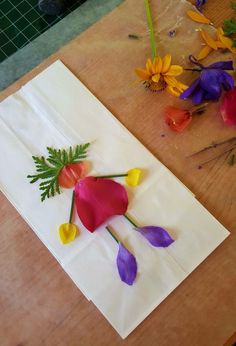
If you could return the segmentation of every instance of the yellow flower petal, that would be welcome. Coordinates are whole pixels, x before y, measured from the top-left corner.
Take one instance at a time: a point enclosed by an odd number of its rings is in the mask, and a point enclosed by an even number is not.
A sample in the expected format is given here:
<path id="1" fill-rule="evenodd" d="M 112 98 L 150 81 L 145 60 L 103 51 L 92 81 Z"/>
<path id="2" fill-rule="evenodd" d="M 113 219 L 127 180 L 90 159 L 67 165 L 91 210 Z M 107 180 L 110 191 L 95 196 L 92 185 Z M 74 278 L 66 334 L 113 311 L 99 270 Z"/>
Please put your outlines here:
<path id="1" fill-rule="evenodd" d="M 170 76 L 177 76 L 183 73 L 183 68 L 181 66 L 177 65 L 171 65 L 167 72 L 163 75 Z"/>
<path id="2" fill-rule="evenodd" d="M 171 65 L 171 56 L 170 54 L 166 54 L 168 55 L 164 56 L 163 61 L 162 69 L 161 71 L 163 74 L 167 72 L 169 69 Z"/>
<path id="3" fill-rule="evenodd" d="M 127 185 L 132 186 L 137 186 L 139 183 L 140 181 L 141 171 L 142 173 L 141 169 L 137 168 L 134 168 L 130 170 L 126 173 L 128 174 L 125 178 L 125 180 L 127 184 Z"/>
<path id="4" fill-rule="evenodd" d="M 156 83 L 158 83 L 160 79 L 160 74 L 156 74 L 152 76 L 152 81 Z"/>
<path id="5" fill-rule="evenodd" d="M 217 46 L 215 42 L 212 38 L 207 31 L 201 30 L 200 29 L 200 33 L 202 38 L 206 43 L 208 46 L 215 50 L 217 50 Z"/>
<path id="6" fill-rule="evenodd" d="M 188 12 L 187 10 L 187 15 L 194 21 L 199 23 L 208 24 L 212 24 L 211 21 L 202 14 L 198 13 L 200 12 L 194 12 L 196 11 L 189 10 Z"/>
<path id="7" fill-rule="evenodd" d="M 63 244 L 67 244 L 71 242 L 75 239 L 78 229 L 76 225 L 72 223 L 64 223 L 66 224 L 61 224 L 59 228 L 59 236 L 62 243 Z"/>
<path id="8" fill-rule="evenodd" d="M 215 41 L 216 44 L 218 48 L 224 48 L 222 49 L 226 48 L 224 44 L 220 41 Z"/>
<path id="9" fill-rule="evenodd" d="M 144 69 L 138 68 L 134 70 L 136 71 L 135 72 L 138 76 L 139 77 L 143 80 L 148 80 L 150 78 L 151 74 L 150 74 Z"/>
<path id="10" fill-rule="evenodd" d="M 179 97 L 181 93 L 178 89 L 172 86 L 167 86 L 166 90 L 171 94 L 174 96 Z"/>
<path id="11" fill-rule="evenodd" d="M 207 46 L 205 46 L 199 53 L 197 57 L 198 60 L 201 60 L 208 56 L 213 49 L 211 47 Z"/>
<path id="12" fill-rule="evenodd" d="M 148 59 L 146 63 L 146 70 L 149 74 L 153 74 L 154 73 L 154 69 L 151 59 Z"/>
<path id="13" fill-rule="evenodd" d="M 177 81 L 176 78 L 175 78 L 171 76 L 164 76 L 164 79 L 167 84 L 174 87 L 175 86 L 177 85 Z"/>
<path id="14" fill-rule="evenodd" d="M 159 56 L 154 59 L 155 60 L 154 63 L 154 70 L 156 74 L 159 74 L 161 72 L 162 68 L 162 60 Z"/>
<path id="15" fill-rule="evenodd" d="M 227 47 L 231 52 L 235 53 L 236 51 L 236 50 L 233 46 L 233 41 L 228 37 L 224 36 L 224 33 L 222 28 L 218 28 L 217 31 L 217 36 L 220 42 L 222 42 L 226 49 Z"/>

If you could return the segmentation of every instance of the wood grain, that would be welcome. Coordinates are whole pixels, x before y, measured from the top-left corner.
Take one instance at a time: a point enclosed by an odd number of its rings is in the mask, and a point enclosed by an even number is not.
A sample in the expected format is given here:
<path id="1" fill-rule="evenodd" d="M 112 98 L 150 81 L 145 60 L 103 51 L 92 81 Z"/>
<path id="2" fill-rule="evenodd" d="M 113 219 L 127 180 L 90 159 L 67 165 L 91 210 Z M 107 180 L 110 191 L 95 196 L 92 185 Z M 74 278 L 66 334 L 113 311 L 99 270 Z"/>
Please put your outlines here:
<path id="1" fill-rule="evenodd" d="M 212 104 L 206 115 L 196 120 L 188 130 L 180 135 L 170 132 L 164 123 L 160 110 L 163 105 L 156 95 L 145 91 L 140 87 L 132 88 L 127 85 L 127 80 L 132 81 L 134 67 L 146 59 L 146 46 L 127 39 L 127 35 L 133 32 L 135 23 L 144 23 L 142 4 L 134 0 L 127 0 L 124 4 L 105 17 L 21 79 L 0 94 L 1 100 L 16 90 L 54 61 L 60 59 L 147 148 L 160 160 L 188 187 L 193 191 L 204 206 L 231 232 L 231 236 L 179 286 L 126 340 L 121 339 L 92 303 L 88 302 L 63 271 L 60 266 L 3 195 L 0 195 L 1 240 L 0 249 L 0 346 L 20 345 L 75 346 L 87 345 L 142 345 L 221 346 L 231 338 L 236 329 L 236 300 L 235 295 L 236 277 L 235 273 L 236 253 L 235 249 L 236 241 L 236 166 L 229 167 L 222 158 L 199 170 L 195 168 L 199 160 L 186 158 L 190 154 L 215 140 L 220 140 L 235 135 L 235 128 L 224 127 L 219 115 L 218 104 Z M 228 1 L 207 1 L 206 13 L 216 25 L 220 25 L 223 19 L 229 18 L 232 13 Z"/>

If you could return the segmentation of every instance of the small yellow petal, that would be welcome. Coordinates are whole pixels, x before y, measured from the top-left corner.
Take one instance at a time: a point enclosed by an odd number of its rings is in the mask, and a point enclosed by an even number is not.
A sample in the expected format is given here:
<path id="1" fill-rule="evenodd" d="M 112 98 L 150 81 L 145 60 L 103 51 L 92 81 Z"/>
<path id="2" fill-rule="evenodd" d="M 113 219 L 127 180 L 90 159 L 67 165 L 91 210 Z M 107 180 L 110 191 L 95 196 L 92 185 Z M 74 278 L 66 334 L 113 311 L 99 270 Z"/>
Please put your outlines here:
<path id="1" fill-rule="evenodd" d="M 181 93 L 179 90 L 172 86 L 167 86 L 166 90 L 171 94 L 174 96 L 179 97 Z"/>
<path id="2" fill-rule="evenodd" d="M 176 87 L 177 82 L 176 78 L 175 78 L 171 76 L 166 76 L 165 74 L 164 78 L 165 82 L 169 85 L 174 87 L 175 85 Z"/>
<path id="3" fill-rule="evenodd" d="M 217 50 L 217 46 L 215 42 L 212 38 L 207 31 L 201 30 L 200 31 L 201 36 L 208 46 L 215 50 Z"/>
<path id="4" fill-rule="evenodd" d="M 159 56 L 155 58 L 154 69 L 155 73 L 158 74 L 161 72 L 162 68 L 162 60 Z"/>
<path id="5" fill-rule="evenodd" d="M 143 80 L 148 80 L 150 77 L 151 75 L 144 69 L 139 68 L 135 69 L 135 72 L 138 76 L 139 77 Z"/>
<path id="6" fill-rule="evenodd" d="M 138 168 L 134 168 L 130 170 L 126 173 L 128 174 L 125 178 L 125 180 L 127 184 L 127 185 L 132 186 L 137 186 L 139 184 L 142 171 L 140 171 L 142 170 Z"/>
<path id="7" fill-rule="evenodd" d="M 199 53 L 197 57 L 198 60 L 201 60 L 208 56 L 213 50 L 211 47 L 207 46 L 205 46 Z"/>
<path id="8" fill-rule="evenodd" d="M 202 14 L 198 13 L 200 12 L 194 12 L 196 11 L 189 10 L 188 12 L 187 10 L 187 15 L 194 21 L 200 23 L 207 24 L 211 24 L 211 21 Z"/>
<path id="9" fill-rule="evenodd" d="M 164 56 L 163 61 L 162 69 L 161 71 L 163 74 L 167 72 L 169 69 L 171 65 L 171 56 L 170 54 L 166 54 L 168 55 Z"/>
<path id="10" fill-rule="evenodd" d="M 183 68 L 181 66 L 177 65 L 171 65 L 169 69 L 164 75 L 169 76 L 177 76 L 183 73 Z"/>
<path id="11" fill-rule="evenodd" d="M 154 69 L 153 66 L 151 59 L 148 59 L 146 63 L 146 71 L 150 74 L 152 74 Z"/>
<path id="12" fill-rule="evenodd" d="M 218 48 L 226 48 L 224 44 L 220 41 L 215 41 Z"/>
<path id="13" fill-rule="evenodd" d="M 228 37 L 224 36 L 224 33 L 222 28 L 218 28 L 217 31 L 217 36 L 220 42 L 222 42 L 225 47 L 226 48 L 230 50 L 231 52 L 235 53 L 236 50 L 235 49 L 233 46 L 233 41 Z"/>
<path id="14" fill-rule="evenodd" d="M 71 242 L 75 239 L 76 235 L 77 235 L 78 229 L 76 225 L 72 223 L 64 223 L 66 224 L 61 224 L 59 228 L 59 236 L 62 243 L 63 244 L 67 244 Z"/>
<path id="15" fill-rule="evenodd" d="M 156 74 L 152 76 L 152 81 L 156 83 L 158 83 L 160 79 L 160 74 Z"/>

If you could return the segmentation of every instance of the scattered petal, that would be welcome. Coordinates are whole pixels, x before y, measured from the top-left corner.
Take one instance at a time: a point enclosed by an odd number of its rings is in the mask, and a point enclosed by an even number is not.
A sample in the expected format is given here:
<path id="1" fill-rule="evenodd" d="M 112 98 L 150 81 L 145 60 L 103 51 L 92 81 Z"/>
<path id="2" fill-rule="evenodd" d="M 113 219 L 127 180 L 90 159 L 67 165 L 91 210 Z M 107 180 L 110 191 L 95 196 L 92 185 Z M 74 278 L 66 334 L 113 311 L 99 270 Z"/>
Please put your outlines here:
<path id="1" fill-rule="evenodd" d="M 64 223 L 66 224 L 61 224 L 59 228 L 59 236 L 62 243 L 63 244 L 67 244 L 73 241 L 74 241 L 75 238 L 77 234 L 78 230 L 78 226 L 72 223 Z"/>
<path id="2" fill-rule="evenodd" d="M 133 285 L 134 282 L 137 274 L 137 263 L 135 258 L 133 254 L 129 252 L 125 246 L 121 243 L 119 243 L 119 249 L 116 262 L 117 262 L 117 266 L 120 277 L 122 281 L 129 285 Z"/>
<path id="3" fill-rule="evenodd" d="M 191 10 L 187 11 L 187 14 L 193 21 L 204 24 L 211 24 L 211 21 L 202 14 L 198 13 L 200 12 L 196 12 L 194 11 Z"/>
<path id="4" fill-rule="evenodd" d="M 71 188 L 75 186 L 79 179 L 83 178 L 86 174 L 87 168 L 84 162 L 79 162 L 81 163 L 68 164 L 63 167 L 59 174 L 58 178 L 58 182 L 61 187 L 66 188 Z"/>
<path id="5" fill-rule="evenodd" d="M 217 50 L 217 46 L 215 42 L 207 31 L 203 30 L 200 30 L 200 33 L 203 39 L 209 47 L 215 50 Z"/>
<path id="6" fill-rule="evenodd" d="M 228 125 L 236 125 L 236 87 L 233 87 L 235 88 L 225 93 L 220 106 L 220 111 L 224 122 Z"/>
<path id="7" fill-rule="evenodd" d="M 188 110 L 185 110 L 170 106 L 169 106 L 165 108 L 165 120 L 167 124 L 172 130 L 177 132 L 181 132 L 189 125 L 192 120 L 192 116 L 190 114 Z"/>
<path id="8" fill-rule="evenodd" d="M 169 234 L 166 230 L 160 227 L 154 226 L 144 226 L 146 227 L 141 227 L 136 229 L 139 233 L 143 235 L 153 246 L 158 247 L 167 247 L 173 243 L 175 241 L 174 240 Z"/>
<path id="9" fill-rule="evenodd" d="M 142 172 L 141 169 L 137 168 L 134 168 L 132 169 L 127 172 L 128 174 L 125 178 L 125 180 L 127 184 L 127 185 L 132 186 L 136 186 L 138 185 L 140 181 L 141 173 Z"/>
<path id="10" fill-rule="evenodd" d="M 208 56 L 213 50 L 211 47 L 207 46 L 205 46 L 199 53 L 197 57 L 198 60 L 202 60 Z"/>
<path id="11" fill-rule="evenodd" d="M 156 74 L 152 76 L 152 80 L 153 82 L 158 83 L 160 78 L 160 74 Z"/>
<path id="12" fill-rule="evenodd" d="M 75 202 L 77 210 L 78 215 L 81 221 L 86 228 L 91 232 L 95 231 L 98 227 L 104 223 L 110 217 L 117 215 L 122 215 L 126 212 L 128 205 L 128 198 L 127 193 L 124 187 L 120 184 L 110 179 L 104 178 L 89 177 L 85 177 L 78 182 L 75 187 Z"/>

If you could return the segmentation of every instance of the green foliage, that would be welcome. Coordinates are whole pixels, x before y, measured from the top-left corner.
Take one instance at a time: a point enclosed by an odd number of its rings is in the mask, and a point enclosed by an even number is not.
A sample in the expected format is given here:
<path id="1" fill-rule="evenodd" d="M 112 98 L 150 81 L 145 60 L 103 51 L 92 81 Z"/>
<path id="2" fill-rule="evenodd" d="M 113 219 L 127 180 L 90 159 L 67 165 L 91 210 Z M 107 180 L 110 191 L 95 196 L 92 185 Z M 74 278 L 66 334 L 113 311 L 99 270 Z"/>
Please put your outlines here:
<path id="1" fill-rule="evenodd" d="M 229 36 L 233 34 L 236 34 L 236 20 L 233 18 L 229 20 L 225 20 L 224 22 L 223 31 L 224 29 L 224 34 L 225 36 Z"/>
<path id="2" fill-rule="evenodd" d="M 82 145 L 77 145 L 73 150 L 70 146 L 68 152 L 64 149 L 57 150 L 47 146 L 48 155 L 49 154 L 47 158 L 32 156 L 36 167 L 36 174 L 32 175 L 28 175 L 27 178 L 31 179 L 29 183 L 34 183 L 39 180 L 43 180 L 39 186 L 40 191 L 42 191 L 41 196 L 41 201 L 44 201 L 46 197 L 48 198 L 55 195 L 56 193 L 60 194 L 60 189 L 58 181 L 58 177 L 62 168 L 67 164 L 71 164 L 78 163 L 85 159 L 87 155 L 87 150 L 90 144 L 91 143 L 87 143 Z"/>

